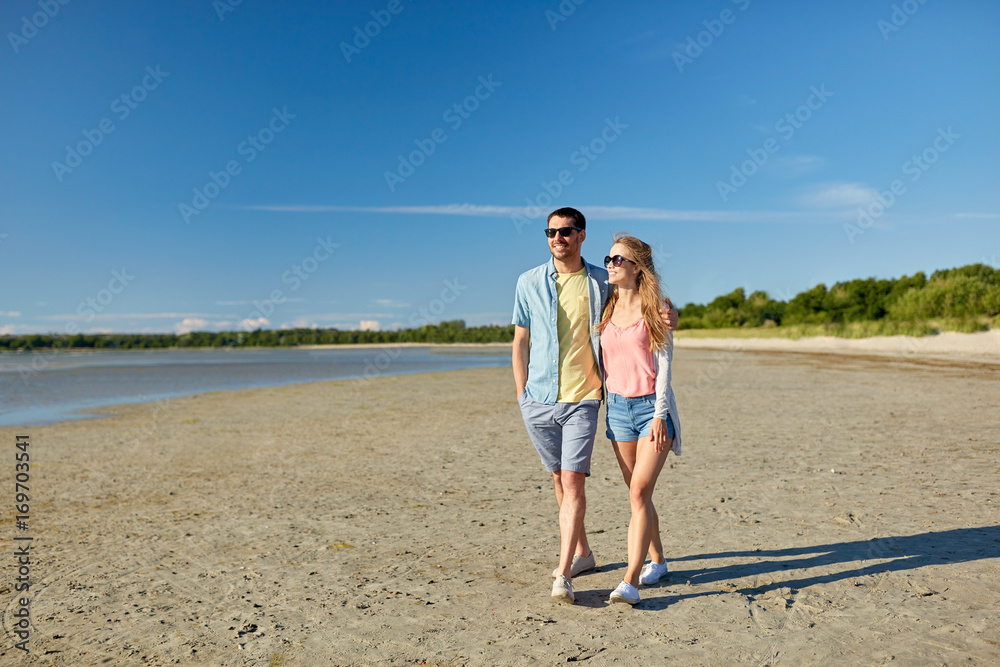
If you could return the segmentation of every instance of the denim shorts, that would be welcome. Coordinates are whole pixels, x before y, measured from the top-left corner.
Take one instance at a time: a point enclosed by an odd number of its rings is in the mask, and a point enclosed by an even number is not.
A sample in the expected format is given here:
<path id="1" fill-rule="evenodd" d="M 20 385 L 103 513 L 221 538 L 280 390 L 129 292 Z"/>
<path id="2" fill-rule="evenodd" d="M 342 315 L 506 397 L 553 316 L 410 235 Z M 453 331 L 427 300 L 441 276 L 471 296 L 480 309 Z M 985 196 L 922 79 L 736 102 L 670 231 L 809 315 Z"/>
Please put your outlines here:
<path id="1" fill-rule="evenodd" d="M 640 397 L 628 398 L 609 392 L 607 396 L 607 439 L 619 442 L 631 442 L 650 435 L 652 422 L 654 417 L 656 397 L 655 393 Z M 674 427 L 669 414 L 665 420 L 668 438 L 674 439 L 675 435 Z"/>

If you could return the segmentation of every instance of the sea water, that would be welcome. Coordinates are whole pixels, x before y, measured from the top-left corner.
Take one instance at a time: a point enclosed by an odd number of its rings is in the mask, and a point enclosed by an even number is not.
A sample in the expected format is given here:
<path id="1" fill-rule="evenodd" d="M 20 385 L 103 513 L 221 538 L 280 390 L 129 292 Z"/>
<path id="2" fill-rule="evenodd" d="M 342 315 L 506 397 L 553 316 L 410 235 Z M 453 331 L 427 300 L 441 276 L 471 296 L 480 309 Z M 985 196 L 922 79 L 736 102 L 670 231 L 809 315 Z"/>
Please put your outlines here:
<path id="1" fill-rule="evenodd" d="M 92 418 L 100 415 L 77 412 L 116 404 L 145 402 L 212 391 L 266 387 L 325 380 L 356 379 L 439 371 L 506 366 L 510 364 L 510 349 L 503 347 L 371 346 L 367 347 L 308 349 L 282 348 L 231 349 L 58 351 L 0 354 L 0 426 L 48 424 L 70 419 Z"/>

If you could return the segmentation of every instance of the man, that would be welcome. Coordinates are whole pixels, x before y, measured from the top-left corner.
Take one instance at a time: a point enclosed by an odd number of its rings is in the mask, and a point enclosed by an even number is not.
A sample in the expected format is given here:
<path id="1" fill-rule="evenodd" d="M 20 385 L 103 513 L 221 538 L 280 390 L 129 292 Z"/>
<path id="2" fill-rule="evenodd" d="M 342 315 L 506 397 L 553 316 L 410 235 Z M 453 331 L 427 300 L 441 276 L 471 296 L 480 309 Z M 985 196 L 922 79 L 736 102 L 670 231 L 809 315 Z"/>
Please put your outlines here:
<path id="1" fill-rule="evenodd" d="M 596 566 L 584 527 L 585 504 L 584 481 L 589 474 L 602 394 L 599 334 L 592 329 L 599 321 L 608 290 L 608 270 L 583 261 L 580 248 L 586 237 L 586 221 L 582 213 L 572 208 L 561 208 L 548 215 L 546 234 L 552 260 L 521 275 L 517 282 L 513 320 L 515 327 L 512 364 L 519 405 L 529 435 L 546 469 L 552 474 L 555 496 L 559 506 L 560 556 L 551 597 L 570 604 L 575 601 L 571 577 Z M 677 312 L 671 308 L 662 312 L 670 330 L 676 329 Z"/>

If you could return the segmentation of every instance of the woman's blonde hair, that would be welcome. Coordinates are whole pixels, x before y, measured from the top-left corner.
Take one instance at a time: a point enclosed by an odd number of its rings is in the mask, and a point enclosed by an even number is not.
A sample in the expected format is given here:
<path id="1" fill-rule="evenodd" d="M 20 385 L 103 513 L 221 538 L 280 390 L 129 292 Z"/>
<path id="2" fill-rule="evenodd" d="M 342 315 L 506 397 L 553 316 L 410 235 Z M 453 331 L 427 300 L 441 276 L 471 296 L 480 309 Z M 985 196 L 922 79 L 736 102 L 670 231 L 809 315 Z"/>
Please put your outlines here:
<path id="1" fill-rule="evenodd" d="M 660 309 L 663 304 L 659 275 L 653 263 L 651 246 L 635 237 L 621 232 L 614 235 L 613 239 L 614 243 L 624 245 L 629 251 L 638 268 L 637 287 L 640 298 L 641 312 L 649 332 L 651 351 L 661 349 L 668 344 L 668 332 L 660 314 Z M 602 331 L 610 320 L 618 299 L 618 287 L 612 284 L 608 299 L 604 307 L 601 320 L 595 328 Z"/>

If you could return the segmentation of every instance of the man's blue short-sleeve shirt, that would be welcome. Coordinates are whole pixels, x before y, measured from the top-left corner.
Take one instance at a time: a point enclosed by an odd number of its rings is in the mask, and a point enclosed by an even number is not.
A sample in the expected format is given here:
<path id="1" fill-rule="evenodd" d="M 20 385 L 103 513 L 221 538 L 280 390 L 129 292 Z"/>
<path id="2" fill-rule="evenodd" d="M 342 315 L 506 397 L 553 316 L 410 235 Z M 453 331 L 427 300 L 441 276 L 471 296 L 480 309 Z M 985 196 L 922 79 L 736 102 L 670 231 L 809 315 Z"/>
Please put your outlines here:
<path id="1" fill-rule="evenodd" d="M 559 340 L 557 330 L 557 308 L 556 267 L 551 259 L 544 264 L 520 275 L 517 282 L 512 324 L 530 328 L 530 346 L 526 392 L 530 400 L 554 406 L 558 395 L 559 367 Z M 608 275 L 606 269 L 584 262 L 588 277 L 588 283 L 590 338 L 595 361 L 600 364 L 600 335 L 592 329 L 599 321 L 608 290 Z"/>

